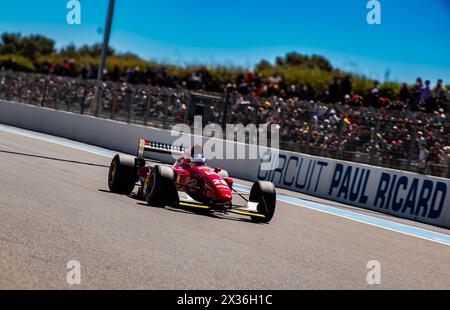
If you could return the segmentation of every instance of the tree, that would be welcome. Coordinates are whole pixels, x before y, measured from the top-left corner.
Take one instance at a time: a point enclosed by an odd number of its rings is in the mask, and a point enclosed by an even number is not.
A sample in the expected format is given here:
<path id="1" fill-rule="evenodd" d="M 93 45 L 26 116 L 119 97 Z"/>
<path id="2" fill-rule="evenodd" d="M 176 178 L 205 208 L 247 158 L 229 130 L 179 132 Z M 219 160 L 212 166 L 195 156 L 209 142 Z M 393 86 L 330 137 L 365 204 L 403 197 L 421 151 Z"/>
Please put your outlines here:
<path id="1" fill-rule="evenodd" d="M 263 59 L 255 66 L 255 70 L 258 72 L 261 72 L 272 68 L 272 65 L 268 61 Z"/>
<path id="2" fill-rule="evenodd" d="M 283 62 L 285 64 L 283 65 L 292 66 L 302 66 L 308 63 L 308 56 L 301 55 L 295 52 L 291 52 L 286 55 Z"/>
<path id="3" fill-rule="evenodd" d="M 75 45 L 76 44 L 71 43 L 65 47 L 61 48 L 60 50 L 60 54 L 61 54 L 68 57 L 74 57 L 78 56 L 78 51 Z"/>
<path id="4" fill-rule="evenodd" d="M 81 46 L 78 50 L 78 53 L 82 55 L 88 55 L 92 57 L 100 57 L 102 50 L 103 45 L 99 43 L 97 43 L 90 46 L 89 45 L 85 45 Z M 109 46 L 107 53 L 108 56 L 114 56 L 116 53 L 114 49 L 110 47 Z"/>
<path id="5" fill-rule="evenodd" d="M 316 55 L 309 56 L 300 54 L 296 52 L 291 52 L 282 57 L 277 57 L 275 61 L 276 67 L 286 70 L 291 67 L 296 67 L 313 69 L 317 69 L 329 72 L 333 72 L 333 67 L 328 59 L 322 56 Z"/>
<path id="6" fill-rule="evenodd" d="M 329 72 L 330 72 L 333 70 L 333 66 L 331 64 L 329 60 L 322 56 L 317 55 L 313 55 L 309 60 L 309 64 L 311 65 L 311 68 L 315 68 Z"/>
<path id="7" fill-rule="evenodd" d="M 0 54 L 4 55 L 7 54 L 17 54 L 20 48 L 21 35 L 20 34 L 8 33 L 3 33 L 1 37 L 0 50 Z"/>
<path id="8" fill-rule="evenodd" d="M 55 41 L 40 35 L 31 35 L 33 36 L 23 37 L 22 40 L 22 49 L 21 55 L 30 59 L 34 61 L 40 56 L 45 55 L 49 55 L 53 53 L 55 49 L 54 50 Z"/>
<path id="9" fill-rule="evenodd" d="M 27 58 L 34 62 L 35 62 L 38 57 L 45 55 L 49 55 L 53 53 L 54 49 L 55 41 L 46 37 L 39 35 L 34 35 L 26 36 L 22 37 L 21 34 L 15 33 L 3 33 L 1 37 L 0 50 L 0 54 L 16 54 Z"/>

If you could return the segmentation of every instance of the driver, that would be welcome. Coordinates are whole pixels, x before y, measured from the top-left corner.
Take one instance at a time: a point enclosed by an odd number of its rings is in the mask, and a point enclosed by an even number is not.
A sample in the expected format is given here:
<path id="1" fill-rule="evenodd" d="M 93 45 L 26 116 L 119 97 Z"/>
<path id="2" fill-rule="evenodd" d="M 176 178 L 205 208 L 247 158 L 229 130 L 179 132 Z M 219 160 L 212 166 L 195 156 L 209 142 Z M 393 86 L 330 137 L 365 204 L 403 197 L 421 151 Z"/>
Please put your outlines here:
<path id="1" fill-rule="evenodd" d="M 202 166 L 206 165 L 206 157 L 204 156 L 202 147 L 198 145 L 196 145 L 191 148 L 191 162 L 193 166 Z"/>
<path id="2" fill-rule="evenodd" d="M 205 166 L 206 164 L 206 159 L 203 154 L 195 154 L 191 159 L 193 166 Z"/>

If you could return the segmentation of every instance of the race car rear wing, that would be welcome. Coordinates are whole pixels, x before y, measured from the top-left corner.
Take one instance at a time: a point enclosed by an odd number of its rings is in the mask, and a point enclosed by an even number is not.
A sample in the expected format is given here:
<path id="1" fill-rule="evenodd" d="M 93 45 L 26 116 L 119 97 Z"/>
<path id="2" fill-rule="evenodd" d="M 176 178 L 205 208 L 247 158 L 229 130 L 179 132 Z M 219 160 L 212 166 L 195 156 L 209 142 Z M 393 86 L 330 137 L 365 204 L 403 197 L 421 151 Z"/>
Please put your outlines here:
<path id="1" fill-rule="evenodd" d="M 184 146 L 180 146 L 169 144 L 162 143 L 141 139 L 139 142 L 138 153 L 137 155 L 138 159 L 147 159 L 151 158 L 147 155 L 150 153 L 167 154 L 178 156 L 182 156 L 186 150 Z"/>

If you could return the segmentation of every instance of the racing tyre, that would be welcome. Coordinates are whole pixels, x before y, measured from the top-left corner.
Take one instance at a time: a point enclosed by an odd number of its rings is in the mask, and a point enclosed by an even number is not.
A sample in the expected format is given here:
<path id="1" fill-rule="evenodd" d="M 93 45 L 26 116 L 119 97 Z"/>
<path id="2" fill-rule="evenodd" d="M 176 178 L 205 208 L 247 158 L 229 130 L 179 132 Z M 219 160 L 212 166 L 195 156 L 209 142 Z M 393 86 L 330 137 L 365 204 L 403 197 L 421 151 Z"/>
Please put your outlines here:
<path id="1" fill-rule="evenodd" d="M 156 165 L 147 180 L 148 183 L 146 187 L 146 199 L 148 204 L 153 206 L 160 207 L 170 206 L 178 204 L 179 200 L 178 193 L 174 182 L 175 178 L 175 173 L 171 167 Z"/>
<path id="2" fill-rule="evenodd" d="M 135 158 L 132 156 L 120 155 L 116 155 L 113 159 L 110 166 L 108 177 L 108 185 L 111 192 L 124 195 L 129 195 L 133 190 L 135 186 L 137 179 L 137 169 L 135 165 Z"/>
<path id="3" fill-rule="evenodd" d="M 276 207 L 276 191 L 273 183 L 269 182 L 257 181 L 253 186 L 250 193 L 249 201 L 258 203 L 257 209 L 259 213 L 264 215 L 264 218 L 260 217 L 252 216 L 251 218 L 253 222 L 262 223 L 269 223 L 272 219 L 274 215 Z"/>

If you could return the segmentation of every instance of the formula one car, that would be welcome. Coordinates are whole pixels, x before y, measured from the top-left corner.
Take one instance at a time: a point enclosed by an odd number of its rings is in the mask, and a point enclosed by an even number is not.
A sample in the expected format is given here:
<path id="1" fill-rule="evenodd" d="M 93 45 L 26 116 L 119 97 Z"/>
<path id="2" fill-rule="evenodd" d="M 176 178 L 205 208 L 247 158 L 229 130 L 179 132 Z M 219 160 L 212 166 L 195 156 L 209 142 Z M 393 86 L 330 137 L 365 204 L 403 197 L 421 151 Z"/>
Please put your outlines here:
<path id="1" fill-rule="evenodd" d="M 160 207 L 166 206 L 213 213 L 219 212 L 225 214 L 231 213 L 249 216 L 253 222 L 264 223 L 270 222 L 273 218 L 276 206 L 276 192 L 273 183 L 258 181 L 252 187 L 250 193 L 239 192 L 233 188 L 233 181 L 225 170 L 211 168 L 206 165 L 206 160 L 200 146 L 195 146 L 188 150 L 183 147 L 142 140 L 140 140 L 137 157 L 126 155 L 116 155 L 111 162 L 108 178 L 108 183 L 110 191 L 117 194 L 130 195 L 138 184 L 138 190 L 135 198 L 146 200 L 149 205 Z M 147 155 L 152 153 L 175 154 L 180 158 L 171 166 L 151 163 Z M 233 205 L 233 194 L 238 195 L 245 203 L 241 205 Z"/>

